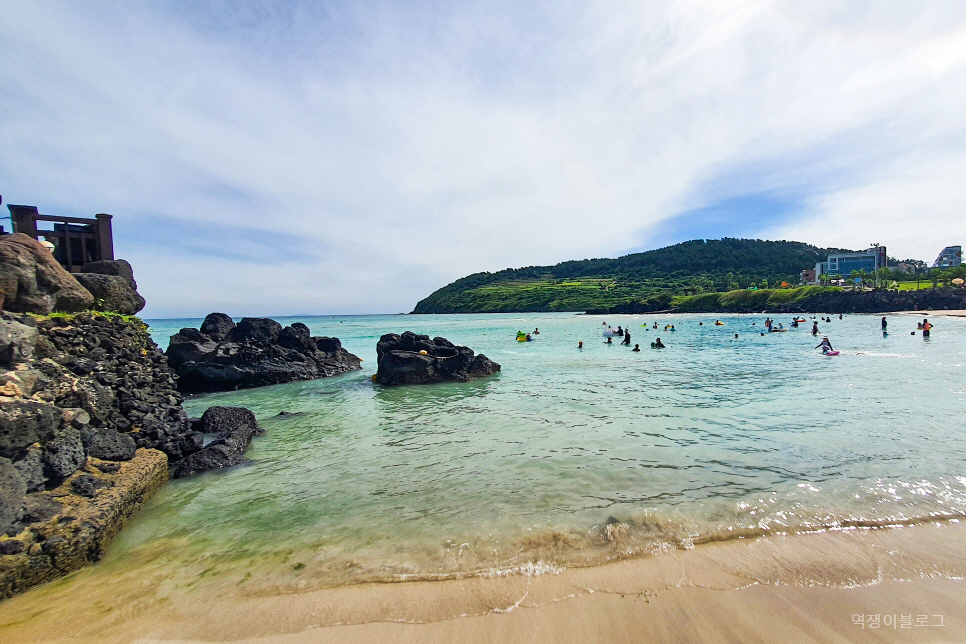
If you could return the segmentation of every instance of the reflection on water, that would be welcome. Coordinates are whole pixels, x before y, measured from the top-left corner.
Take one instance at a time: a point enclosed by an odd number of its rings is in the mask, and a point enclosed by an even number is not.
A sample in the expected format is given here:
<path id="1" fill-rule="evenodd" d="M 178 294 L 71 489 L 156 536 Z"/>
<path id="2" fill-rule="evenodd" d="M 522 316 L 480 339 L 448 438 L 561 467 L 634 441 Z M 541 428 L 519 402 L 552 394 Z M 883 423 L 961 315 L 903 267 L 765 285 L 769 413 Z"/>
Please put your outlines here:
<path id="1" fill-rule="evenodd" d="M 758 317 L 729 316 L 716 328 L 706 316 L 675 316 L 675 333 L 642 328 L 658 316 L 607 317 L 607 323 L 629 327 L 642 347 L 659 334 L 668 349 L 657 351 L 603 345 L 599 317 L 560 315 L 520 316 L 381 316 L 301 319 L 318 335 L 335 335 L 363 359 L 363 371 L 328 379 L 197 397 L 186 404 L 194 416 L 213 404 L 251 407 L 267 431 L 249 450 L 250 465 L 169 484 L 129 526 L 109 552 L 107 569 L 137 574 L 139 561 L 178 571 L 188 579 L 226 578 L 248 590 L 331 585 L 369 579 L 406 579 L 596 563 L 622 557 L 689 548 L 695 543 L 763 534 L 961 517 L 966 509 L 966 455 L 960 435 L 966 398 L 965 320 L 943 319 L 929 341 L 898 333 L 882 339 L 876 316 L 853 316 L 820 325 L 843 354 L 833 359 L 814 353 L 815 340 L 805 329 L 762 337 Z M 500 375 L 465 383 L 385 388 L 371 383 L 379 334 L 409 330 L 445 337 L 483 352 L 504 366 Z M 515 332 L 538 326 L 543 333 L 532 343 L 516 343 Z M 186 320 L 151 324 L 159 338 L 187 324 Z M 897 317 L 889 324 L 899 330 L 906 319 Z"/>

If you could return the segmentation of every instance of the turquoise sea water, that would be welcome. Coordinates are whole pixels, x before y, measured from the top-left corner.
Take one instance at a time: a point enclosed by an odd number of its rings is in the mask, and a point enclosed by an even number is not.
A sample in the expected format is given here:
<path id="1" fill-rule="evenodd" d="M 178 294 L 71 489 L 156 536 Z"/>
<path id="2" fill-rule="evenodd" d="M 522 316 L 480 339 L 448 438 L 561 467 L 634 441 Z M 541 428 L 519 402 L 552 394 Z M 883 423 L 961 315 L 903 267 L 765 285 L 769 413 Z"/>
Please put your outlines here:
<path id="1" fill-rule="evenodd" d="M 589 316 L 569 314 L 510 314 L 502 315 L 372 316 L 277 318 L 281 323 L 304 322 L 315 335 L 338 336 L 348 350 L 364 359 L 362 371 L 331 378 L 192 398 L 185 404 L 193 416 L 212 405 L 240 405 L 252 409 L 267 432 L 248 450 L 252 464 L 168 484 L 123 531 L 108 557 L 134 556 L 167 567 L 184 567 L 237 584 L 261 582 L 263 588 L 321 586 L 366 580 L 394 580 L 472 574 L 500 574 L 596 563 L 733 537 L 961 517 L 966 513 L 966 319 L 936 318 L 931 339 L 912 334 L 917 318 L 890 315 L 890 337 L 881 336 L 878 316 L 849 316 L 819 325 L 842 355 L 832 358 L 817 353 L 810 327 L 762 336 L 764 316 Z M 502 365 L 500 374 L 471 382 L 387 388 L 372 383 L 379 335 L 407 330 L 441 336 L 484 353 Z M 601 322 L 629 327 L 642 352 L 603 343 Z M 200 320 L 149 320 L 155 340 L 164 348 L 171 334 Z M 517 343 L 515 332 L 541 330 L 533 343 Z M 647 348 L 658 335 L 668 347 L 662 351 Z"/>

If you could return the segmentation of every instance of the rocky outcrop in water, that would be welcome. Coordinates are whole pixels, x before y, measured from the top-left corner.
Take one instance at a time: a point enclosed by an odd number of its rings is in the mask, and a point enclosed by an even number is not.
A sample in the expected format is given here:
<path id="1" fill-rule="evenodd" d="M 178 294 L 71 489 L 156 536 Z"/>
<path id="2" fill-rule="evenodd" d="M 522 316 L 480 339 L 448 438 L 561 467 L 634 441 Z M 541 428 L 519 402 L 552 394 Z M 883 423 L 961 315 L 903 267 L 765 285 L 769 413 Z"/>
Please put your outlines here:
<path id="1" fill-rule="evenodd" d="M 0 600 L 66 574 L 98 560 L 103 556 L 107 545 L 123 525 L 168 478 L 167 458 L 160 451 L 140 448 L 131 460 L 120 462 L 89 458 L 81 469 L 50 490 L 29 493 L 20 498 L 20 522 L 27 527 L 18 532 L 0 536 Z M 4 467 L 0 458 L 0 481 L 3 481 Z M 5 501 L 3 487 L 0 482 L 0 501 Z"/>
<path id="2" fill-rule="evenodd" d="M 418 335 L 408 331 L 401 334 L 384 334 L 377 343 L 378 368 L 375 380 L 382 385 L 419 384 L 449 381 L 466 382 L 472 378 L 490 375 L 500 370 L 500 366 L 482 354 L 476 354 L 468 347 L 456 345 L 442 337 L 430 339 L 428 335 Z"/>
<path id="3" fill-rule="evenodd" d="M 338 338 L 312 337 L 308 327 L 298 322 L 283 328 L 278 322 L 265 318 L 244 318 L 236 325 L 226 314 L 212 313 L 205 320 L 200 329 L 186 328 L 171 337 L 166 354 L 170 364 L 179 375 L 179 389 L 185 393 L 225 391 L 302 380 L 322 378 L 361 368 L 360 359 L 343 348 Z"/>
<path id="4" fill-rule="evenodd" d="M 206 410 L 201 418 L 191 424 L 195 429 L 206 435 L 215 435 L 215 438 L 201 449 L 185 458 L 172 468 L 172 476 L 177 479 L 210 470 L 224 468 L 248 462 L 244 455 L 252 439 L 256 436 L 264 434 L 264 430 L 258 427 L 254 414 L 246 408 L 216 406 Z"/>
<path id="5" fill-rule="evenodd" d="M 0 315 L 0 598 L 66 573 L 100 557 L 105 544 L 121 525 L 168 476 L 169 462 L 176 475 L 182 476 L 242 462 L 244 449 L 259 430 L 251 412 L 240 408 L 216 408 L 191 424 L 182 407 L 174 373 L 140 321 L 114 315 L 82 314 L 37 319 L 31 316 Z M 216 437 L 205 447 L 205 433 Z"/>

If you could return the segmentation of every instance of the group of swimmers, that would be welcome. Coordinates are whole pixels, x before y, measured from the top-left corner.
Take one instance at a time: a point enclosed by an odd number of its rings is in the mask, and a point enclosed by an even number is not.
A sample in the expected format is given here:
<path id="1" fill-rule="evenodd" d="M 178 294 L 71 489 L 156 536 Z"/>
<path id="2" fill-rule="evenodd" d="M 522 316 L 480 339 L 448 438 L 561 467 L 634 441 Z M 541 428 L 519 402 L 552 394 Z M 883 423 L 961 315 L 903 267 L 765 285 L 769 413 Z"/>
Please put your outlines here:
<path id="1" fill-rule="evenodd" d="M 823 354 L 837 355 L 827 335 L 822 335 L 822 341 L 814 348 L 821 349 Z M 786 331 L 782 324 L 766 316 L 764 323 L 767 332 Z M 622 345 L 631 346 L 631 331 L 618 326 L 614 334 L 623 337 Z M 811 334 L 816 337 L 820 332 L 817 321 L 831 323 L 832 319 L 830 316 L 816 318 L 816 316 L 812 316 L 813 323 Z M 933 325 L 926 318 L 921 323 L 917 323 L 917 329 L 921 330 L 924 338 L 928 338 Z M 881 327 L 884 338 L 888 336 L 887 328 L 889 323 L 884 315 L 881 319 Z M 808 321 L 804 318 L 794 317 L 790 326 L 797 329 L 800 323 Z M 651 344 L 651 348 L 666 348 L 659 337 Z M 674 331 L 674 325 L 668 324 L 663 328 L 667 331 Z M 634 344 L 632 351 L 640 352 L 640 344 Z M 608 337 L 603 344 L 612 345 L 612 337 Z M 717 319 L 714 324 L 718 327 L 725 324 Z M 583 349 L 583 341 L 578 341 L 578 348 Z M 655 321 L 651 328 L 657 329 L 659 325 Z M 733 338 L 737 339 L 739 335 L 735 333 Z M 839 314 L 839 320 L 843 319 L 843 315 Z M 699 326 L 703 326 L 703 322 L 699 320 Z M 535 329 L 534 333 L 539 333 L 539 329 Z M 646 329 L 648 325 L 640 325 Z M 765 336 L 764 332 L 759 335 Z M 601 324 L 606 326 L 606 322 Z"/>
<path id="2" fill-rule="evenodd" d="M 625 330 L 619 325 L 615 331 L 614 329 L 602 321 L 602 326 L 606 326 L 608 331 L 619 337 L 624 337 L 620 345 L 631 346 L 631 333 L 629 329 Z M 659 338 L 650 344 L 652 348 L 666 348 Z M 603 343 L 609 345 L 613 345 L 612 335 L 609 335 Z M 641 350 L 639 344 L 634 344 L 632 351 L 637 352 Z M 665 330 L 675 331 L 673 325 L 669 324 L 665 326 Z M 578 341 L 578 348 L 583 349 L 583 341 Z M 653 325 L 654 330 L 658 328 L 656 321 Z M 646 329 L 647 331 L 647 325 L 640 325 Z"/>

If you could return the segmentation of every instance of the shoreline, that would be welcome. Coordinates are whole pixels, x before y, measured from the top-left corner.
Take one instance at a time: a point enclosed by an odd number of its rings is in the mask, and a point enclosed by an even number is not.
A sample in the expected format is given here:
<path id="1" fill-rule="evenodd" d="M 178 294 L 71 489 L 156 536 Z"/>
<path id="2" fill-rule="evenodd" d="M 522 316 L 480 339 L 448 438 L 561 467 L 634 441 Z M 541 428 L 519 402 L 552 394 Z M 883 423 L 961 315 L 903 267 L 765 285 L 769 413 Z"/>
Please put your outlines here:
<path id="1" fill-rule="evenodd" d="M 106 586 L 87 570 L 0 604 L 0 630 L 5 640 L 23 642 L 198 642 L 221 641 L 279 644 L 310 642 L 657 641 L 877 641 L 948 641 L 966 634 L 966 561 L 961 554 L 966 537 L 966 525 L 953 521 L 912 526 L 772 536 L 701 545 L 692 549 L 547 574 L 452 580 L 362 584 L 283 594 L 247 595 L 232 587 L 174 588 L 163 582 L 154 587 Z M 943 616 L 943 626 L 868 630 L 853 624 L 852 614 Z"/>
<path id="2" fill-rule="evenodd" d="M 888 314 L 892 315 L 911 315 L 927 317 L 966 317 L 966 309 L 960 310 L 933 310 L 925 311 L 921 310 L 903 311 L 897 311 Z"/>

